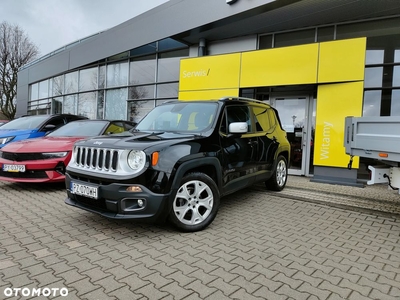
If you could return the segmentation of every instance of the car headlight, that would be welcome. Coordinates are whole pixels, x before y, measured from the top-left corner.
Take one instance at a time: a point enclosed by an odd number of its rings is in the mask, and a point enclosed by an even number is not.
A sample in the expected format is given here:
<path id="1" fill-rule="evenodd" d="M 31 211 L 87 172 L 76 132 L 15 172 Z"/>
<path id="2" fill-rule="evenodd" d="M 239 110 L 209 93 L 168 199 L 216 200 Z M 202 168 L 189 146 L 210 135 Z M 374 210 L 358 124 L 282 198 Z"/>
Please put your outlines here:
<path id="1" fill-rule="evenodd" d="M 15 138 L 15 136 L 11 136 L 9 137 L 1 138 L 0 140 L 0 144 L 5 144 L 11 141 Z"/>
<path id="2" fill-rule="evenodd" d="M 127 159 L 128 166 L 135 171 L 139 171 L 144 168 L 146 161 L 146 156 L 144 152 L 139 150 L 133 150 L 129 152 Z"/>
<path id="3" fill-rule="evenodd" d="M 66 152 L 54 152 L 42 153 L 42 156 L 45 158 L 60 158 L 65 157 L 68 153 L 68 151 L 64 151 Z"/>

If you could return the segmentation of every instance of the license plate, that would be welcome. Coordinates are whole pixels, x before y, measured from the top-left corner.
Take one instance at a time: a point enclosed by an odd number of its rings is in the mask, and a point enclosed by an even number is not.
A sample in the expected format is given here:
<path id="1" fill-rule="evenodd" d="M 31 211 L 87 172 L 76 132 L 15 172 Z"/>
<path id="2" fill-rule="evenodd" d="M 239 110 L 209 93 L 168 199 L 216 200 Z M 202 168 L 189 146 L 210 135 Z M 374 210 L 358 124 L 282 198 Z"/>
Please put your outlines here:
<path id="1" fill-rule="evenodd" d="M 98 188 L 96 187 L 85 185 L 80 184 L 72 182 L 71 183 L 71 192 L 74 194 L 87 197 L 89 198 L 98 199 Z"/>
<path id="2" fill-rule="evenodd" d="M 25 165 L 17 165 L 3 164 L 3 171 L 8 172 L 25 172 L 26 168 L 25 169 Z"/>

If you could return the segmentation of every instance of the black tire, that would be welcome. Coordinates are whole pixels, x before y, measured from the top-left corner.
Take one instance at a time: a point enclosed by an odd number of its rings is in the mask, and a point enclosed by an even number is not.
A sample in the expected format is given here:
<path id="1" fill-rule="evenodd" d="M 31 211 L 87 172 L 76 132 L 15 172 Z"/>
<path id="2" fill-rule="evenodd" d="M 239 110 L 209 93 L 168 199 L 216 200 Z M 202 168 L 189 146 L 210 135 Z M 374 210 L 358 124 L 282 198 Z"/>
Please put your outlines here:
<path id="1" fill-rule="evenodd" d="M 190 173 L 183 178 L 176 194 L 171 204 L 171 210 L 169 216 L 169 220 L 180 230 L 186 232 L 193 232 L 202 230 L 209 226 L 215 218 L 218 211 L 220 200 L 219 192 L 216 184 L 209 176 L 203 173 L 195 172 L 197 173 Z"/>
<path id="2" fill-rule="evenodd" d="M 276 191 L 282 191 L 286 184 L 288 175 L 288 171 L 287 162 L 284 156 L 279 155 L 277 159 L 277 161 L 274 172 L 270 178 L 265 182 L 266 187 L 271 190 Z"/>

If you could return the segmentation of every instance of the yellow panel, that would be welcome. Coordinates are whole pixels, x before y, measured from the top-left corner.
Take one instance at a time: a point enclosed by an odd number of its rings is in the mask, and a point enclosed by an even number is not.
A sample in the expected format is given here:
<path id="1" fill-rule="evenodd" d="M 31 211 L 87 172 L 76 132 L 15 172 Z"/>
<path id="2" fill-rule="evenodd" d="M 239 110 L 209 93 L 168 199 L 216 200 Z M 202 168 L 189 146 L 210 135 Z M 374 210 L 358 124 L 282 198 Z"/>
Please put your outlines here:
<path id="1" fill-rule="evenodd" d="M 240 87 L 270 86 L 296 84 L 307 84 L 316 83 L 317 77 L 318 44 L 312 44 L 272 49 L 242 53 L 242 64 L 240 82 Z"/>
<path id="2" fill-rule="evenodd" d="M 346 83 L 323 85 L 318 86 L 316 120 L 316 125 L 314 149 L 314 165 L 337 167 L 347 167 L 351 157 L 345 153 L 344 140 L 344 125 L 346 116 L 361 116 L 362 111 L 363 93 L 363 82 L 353 82 L 351 83 Z M 359 163 L 359 159 L 355 158 L 353 162 L 353 167 L 358 169 Z"/>
<path id="3" fill-rule="evenodd" d="M 180 85 L 179 87 L 180 91 L 201 90 L 205 89 L 238 88 L 239 86 L 239 80 L 240 62 L 241 54 L 239 53 L 232 54 L 211 56 L 182 59 L 180 65 Z"/>
<path id="4" fill-rule="evenodd" d="M 220 90 L 212 90 L 190 91 L 186 92 L 184 91 L 180 91 L 179 94 L 179 100 L 207 100 L 220 99 L 218 98 L 233 96 L 231 97 L 238 96 L 239 94 L 239 90 L 237 89 L 222 89 Z"/>
<path id="5" fill-rule="evenodd" d="M 366 50 L 366 38 L 358 38 L 356 39 L 343 40 L 328 42 L 324 42 L 320 44 L 319 66 L 318 71 L 318 83 L 335 82 L 356 81 L 364 79 L 365 60 Z"/>

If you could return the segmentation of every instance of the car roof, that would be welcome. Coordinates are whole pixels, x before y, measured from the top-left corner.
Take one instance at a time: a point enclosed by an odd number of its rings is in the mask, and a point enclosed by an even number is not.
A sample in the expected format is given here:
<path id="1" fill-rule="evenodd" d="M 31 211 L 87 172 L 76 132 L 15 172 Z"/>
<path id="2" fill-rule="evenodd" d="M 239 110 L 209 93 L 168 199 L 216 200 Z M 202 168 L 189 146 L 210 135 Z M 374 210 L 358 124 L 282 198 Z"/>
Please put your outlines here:
<path id="1" fill-rule="evenodd" d="M 250 98 L 233 96 L 231 97 L 223 97 L 219 99 L 201 100 L 202 99 L 196 100 L 192 100 L 188 101 L 182 100 L 173 100 L 164 102 L 161 104 L 181 103 L 202 103 L 200 102 L 209 103 L 223 103 L 227 104 L 232 103 L 244 103 L 242 104 L 248 103 L 252 103 L 262 105 L 269 107 L 271 107 L 268 103 L 258 100 Z"/>
<path id="2" fill-rule="evenodd" d="M 101 119 L 79 119 L 81 120 L 72 121 L 75 122 L 97 122 L 101 121 L 106 122 L 123 122 L 130 123 L 134 124 L 136 122 L 125 120 L 117 120 Z M 70 123 L 72 123 L 71 121 Z"/>
<path id="3" fill-rule="evenodd" d="M 84 118 L 88 119 L 87 117 L 78 115 L 70 114 L 43 114 L 39 115 L 23 115 L 18 118 L 31 117 L 41 117 L 46 116 L 50 118 L 51 117 L 55 117 L 59 116 L 63 117 L 67 116 L 72 117 L 70 116 L 75 117 L 81 118 L 84 119 L 86 119 Z"/>

